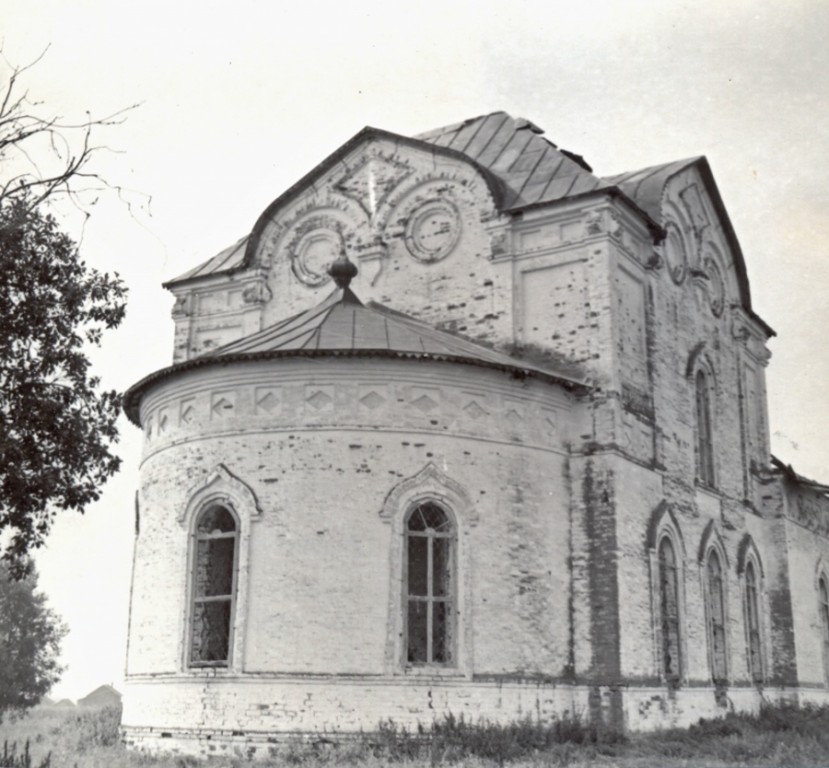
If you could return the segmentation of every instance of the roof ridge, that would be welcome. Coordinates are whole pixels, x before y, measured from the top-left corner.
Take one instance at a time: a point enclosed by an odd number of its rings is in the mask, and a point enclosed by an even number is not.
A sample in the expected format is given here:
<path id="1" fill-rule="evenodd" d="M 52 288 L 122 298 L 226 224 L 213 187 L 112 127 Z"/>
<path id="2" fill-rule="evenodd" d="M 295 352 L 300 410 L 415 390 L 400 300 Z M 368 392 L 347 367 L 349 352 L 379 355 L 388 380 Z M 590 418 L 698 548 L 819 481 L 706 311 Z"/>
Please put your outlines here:
<path id="1" fill-rule="evenodd" d="M 498 114 L 504 114 L 511 118 L 504 110 L 494 110 L 494 111 L 469 118 L 422 132 L 413 135 L 412 138 L 423 140 L 427 140 L 452 131 L 456 131 L 478 120 L 484 120 L 488 117 Z"/>

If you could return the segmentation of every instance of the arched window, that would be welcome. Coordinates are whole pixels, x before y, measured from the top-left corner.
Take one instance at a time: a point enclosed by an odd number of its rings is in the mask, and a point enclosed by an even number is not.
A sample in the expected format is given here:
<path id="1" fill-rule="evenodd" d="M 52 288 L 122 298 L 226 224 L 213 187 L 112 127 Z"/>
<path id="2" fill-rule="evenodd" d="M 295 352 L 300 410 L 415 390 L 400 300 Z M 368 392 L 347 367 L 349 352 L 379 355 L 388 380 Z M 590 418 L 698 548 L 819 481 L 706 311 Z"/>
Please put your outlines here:
<path id="1" fill-rule="evenodd" d="M 704 370 L 698 369 L 695 376 L 696 426 L 697 471 L 699 480 L 705 484 L 713 487 L 715 483 L 712 429 L 712 421 L 710 387 L 709 379 Z"/>
<path id="2" fill-rule="evenodd" d="M 720 558 L 715 549 L 711 549 L 708 554 L 706 566 L 708 630 L 708 637 L 710 653 L 711 674 L 715 683 L 724 682 L 727 678 L 726 648 L 725 605 L 723 573 Z"/>
<path id="3" fill-rule="evenodd" d="M 448 513 L 432 501 L 419 504 L 410 511 L 406 519 L 405 593 L 406 597 L 405 614 L 406 662 L 413 665 L 433 665 L 452 666 L 455 660 L 456 540 L 454 524 Z"/>
<path id="4" fill-rule="evenodd" d="M 666 534 L 660 541 L 658 549 L 659 591 L 662 649 L 662 674 L 670 681 L 678 681 L 681 676 L 679 589 L 679 572 L 675 550 L 670 538 Z"/>
<path id="5" fill-rule="evenodd" d="M 763 670 L 761 637 L 759 603 L 757 577 L 755 571 L 754 563 L 749 559 L 746 564 L 744 573 L 745 583 L 745 608 L 747 640 L 747 651 L 749 670 L 753 683 L 763 683 Z"/>
<path id="6" fill-rule="evenodd" d="M 823 651 L 823 657 L 824 679 L 829 684 L 829 592 L 825 575 L 821 575 L 819 581 L 819 605 Z"/>
<path id="7" fill-rule="evenodd" d="M 229 667 L 232 643 L 232 620 L 235 598 L 238 549 L 238 527 L 234 516 L 225 506 L 215 505 L 208 507 L 199 514 L 195 524 L 192 581 L 192 601 L 190 627 L 189 657 L 191 666 Z"/>

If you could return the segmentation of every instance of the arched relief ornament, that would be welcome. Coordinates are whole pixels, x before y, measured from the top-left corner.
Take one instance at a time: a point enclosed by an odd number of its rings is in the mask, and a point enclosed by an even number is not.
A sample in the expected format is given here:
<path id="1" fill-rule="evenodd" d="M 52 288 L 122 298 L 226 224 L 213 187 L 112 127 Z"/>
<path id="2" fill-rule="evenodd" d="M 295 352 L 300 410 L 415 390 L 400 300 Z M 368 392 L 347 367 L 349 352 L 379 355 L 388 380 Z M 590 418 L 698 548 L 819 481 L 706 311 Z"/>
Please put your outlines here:
<path id="1" fill-rule="evenodd" d="M 662 500 L 652 512 L 646 535 L 646 545 L 649 550 L 655 551 L 662 533 L 667 531 L 671 534 L 671 538 L 678 547 L 678 556 L 683 563 L 687 555 L 681 529 L 671 504 Z"/>
<path id="2" fill-rule="evenodd" d="M 453 251 L 461 236 L 462 226 L 460 214 L 456 205 L 447 199 L 432 198 L 421 203 L 409 212 L 405 233 L 405 244 L 410 255 L 420 262 L 431 263 L 443 260 Z"/>
<path id="3" fill-rule="evenodd" d="M 721 317 L 725 308 L 726 294 L 725 280 L 720 265 L 721 260 L 719 251 L 714 244 L 709 241 L 703 247 L 702 269 L 708 280 L 707 288 L 711 310 L 716 317 Z"/>
<path id="4" fill-rule="evenodd" d="M 464 487 L 446 475 L 430 462 L 417 474 L 400 482 L 387 496 L 380 514 L 381 521 L 391 525 L 391 545 L 389 554 L 390 584 L 384 662 L 387 674 L 421 677 L 442 676 L 461 676 L 471 679 L 474 664 L 473 635 L 474 611 L 472 569 L 465 536 L 478 522 L 478 514 L 472 501 Z M 412 668 L 404 657 L 404 601 L 403 590 L 405 583 L 405 515 L 414 505 L 426 499 L 444 503 L 455 520 L 457 528 L 457 607 L 455 617 L 456 625 L 454 665 L 443 670 L 435 667 Z"/>
<path id="5" fill-rule="evenodd" d="M 746 533 L 740 542 L 737 552 L 737 571 L 738 575 L 742 575 L 745 571 L 746 566 L 749 561 L 753 561 L 759 572 L 759 577 L 764 579 L 764 574 L 762 562 L 759 551 L 751 535 Z"/>
<path id="6" fill-rule="evenodd" d="M 696 231 L 700 233 L 709 226 L 710 221 L 702 197 L 699 187 L 695 182 L 691 182 L 680 191 L 678 196 L 682 203 L 687 217 L 689 221 Z"/>
<path id="7" fill-rule="evenodd" d="M 708 551 L 712 548 L 716 549 L 719 556 L 722 560 L 724 569 L 727 570 L 730 566 L 726 550 L 721 532 L 715 520 L 710 520 L 705 529 L 701 538 L 699 549 L 697 554 L 699 563 L 704 564 Z"/>
<path id="8" fill-rule="evenodd" d="M 684 282 L 688 272 L 688 255 L 680 226 L 675 221 L 668 221 L 665 226 L 666 234 L 662 244 L 663 250 L 670 275 L 675 284 L 680 285 Z"/>
<path id="9" fill-rule="evenodd" d="M 479 206 L 475 201 L 470 185 L 463 179 L 424 176 L 419 178 L 410 179 L 390 196 L 378 215 L 375 226 L 387 243 L 401 239 L 409 256 L 422 263 L 433 263 L 445 259 L 454 251 L 462 236 L 464 224 L 462 212 L 476 210 Z"/>
<path id="10" fill-rule="evenodd" d="M 318 287 L 331 280 L 327 272 L 329 266 L 345 248 L 345 241 L 342 222 L 330 215 L 318 214 L 309 217 L 295 227 L 286 249 L 293 273 L 299 281 L 310 287 Z"/>
<path id="11" fill-rule="evenodd" d="M 177 521 L 183 526 L 192 519 L 199 509 L 210 503 L 224 503 L 229 505 L 239 514 L 245 513 L 245 517 L 253 521 L 261 519 L 262 511 L 256 496 L 250 487 L 234 475 L 222 464 L 218 464 L 208 477 L 188 494 L 188 501 L 177 517 Z"/>
<path id="12" fill-rule="evenodd" d="M 325 270 L 339 254 L 343 243 L 354 246 L 366 230 L 368 218 L 359 203 L 329 188 L 317 189 L 311 188 L 294 203 L 279 211 L 264 228 L 257 246 L 253 265 L 269 272 L 276 262 L 288 262 L 297 279 L 314 287 L 330 280 Z"/>
<path id="13" fill-rule="evenodd" d="M 716 388 L 717 380 L 716 370 L 710 359 L 708 352 L 709 344 L 704 340 L 697 343 L 692 350 L 686 363 L 685 375 L 688 380 L 693 380 L 698 369 L 702 369 Z"/>
<path id="14" fill-rule="evenodd" d="M 455 515 L 462 526 L 475 526 L 478 522 L 478 513 L 469 495 L 462 485 L 445 474 L 430 462 L 417 474 L 400 482 L 388 494 L 379 515 L 384 522 L 390 523 L 396 519 L 401 519 L 407 508 L 422 499 L 432 499 L 445 502 Z"/>

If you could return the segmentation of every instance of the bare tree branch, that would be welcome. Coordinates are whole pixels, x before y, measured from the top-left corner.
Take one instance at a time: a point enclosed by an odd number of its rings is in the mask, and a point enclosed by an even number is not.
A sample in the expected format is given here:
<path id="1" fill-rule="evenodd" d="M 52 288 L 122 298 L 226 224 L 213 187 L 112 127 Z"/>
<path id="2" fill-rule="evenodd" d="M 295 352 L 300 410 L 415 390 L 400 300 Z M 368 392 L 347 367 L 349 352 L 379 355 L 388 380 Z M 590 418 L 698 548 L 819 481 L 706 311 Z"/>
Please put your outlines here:
<path id="1" fill-rule="evenodd" d="M 130 112 L 140 104 L 134 104 L 101 117 L 93 117 L 88 111 L 86 120 L 79 121 L 64 120 L 60 115 L 42 114 L 42 104 L 29 99 L 27 90 L 21 91 L 21 77 L 45 56 L 48 47 L 29 64 L 19 66 L 10 64 L 0 46 L 0 60 L 5 63 L 8 73 L 0 79 L 0 170 L 6 179 L 0 185 L 0 204 L 26 199 L 31 207 L 36 207 L 54 197 L 66 198 L 88 215 L 87 197 L 104 189 L 115 191 L 131 212 L 136 193 L 109 182 L 94 169 L 90 161 L 103 150 L 113 151 L 109 147 L 95 143 L 94 135 L 101 129 L 122 124 Z M 143 196 L 148 204 L 149 197 Z"/>

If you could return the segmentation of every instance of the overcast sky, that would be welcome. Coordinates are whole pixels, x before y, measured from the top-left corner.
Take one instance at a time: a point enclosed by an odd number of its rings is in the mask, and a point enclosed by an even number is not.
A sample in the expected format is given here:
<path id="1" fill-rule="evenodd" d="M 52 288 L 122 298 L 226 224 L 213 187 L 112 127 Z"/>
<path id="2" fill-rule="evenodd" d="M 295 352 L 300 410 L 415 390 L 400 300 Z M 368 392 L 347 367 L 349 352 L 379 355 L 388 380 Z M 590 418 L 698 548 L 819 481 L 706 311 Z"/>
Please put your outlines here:
<path id="1" fill-rule="evenodd" d="M 557 145 L 584 155 L 600 176 L 702 154 L 707 156 L 745 254 L 755 309 L 778 333 L 768 374 L 773 451 L 803 473 L 829 482 L 824 440 L 829 424 L 827 337 L 829 333 L 829 186 L 824 165 L 829 154 L 829 4 L 822 0 L 693 0 L 580 1 L 376 2 L 123 2 L 112 0 L 0 0 L 4 54 L 13 64 L 25 64 L 49 48 L 27 79 L 30 95 L 67 118 L 104 115 L 138 102 L 125 123 L 98 135 L 115 152 L 100 154 L 96 168 L 111 182 L 133 190 L 132 203 L 152 202 L 131 212 L 115 195 L 102 195 L 83 231 L 82 253 L 89 265 L 121 273 L 131 289 L 127 318 L 94 359 L 107 385 L 123 389 L 172 359 L 171 298 L 159 284 L 218 252 L 247 232 L 270 201 L 366 124 L 408 135 L 498 109 L 533 120 Z M 123 470 L 88 514 L 60 519 L 38 560 L 42 587 L 72 629 L 64 644 L 66 672 L 54 695 L 76 699 L 103 682 L 122 686 L 135 492 L 140 441 L 137 429 L 122 419 Z M 81 235 L 78 219 L 69 216 L 64 223 L 77 238 Z"/>

